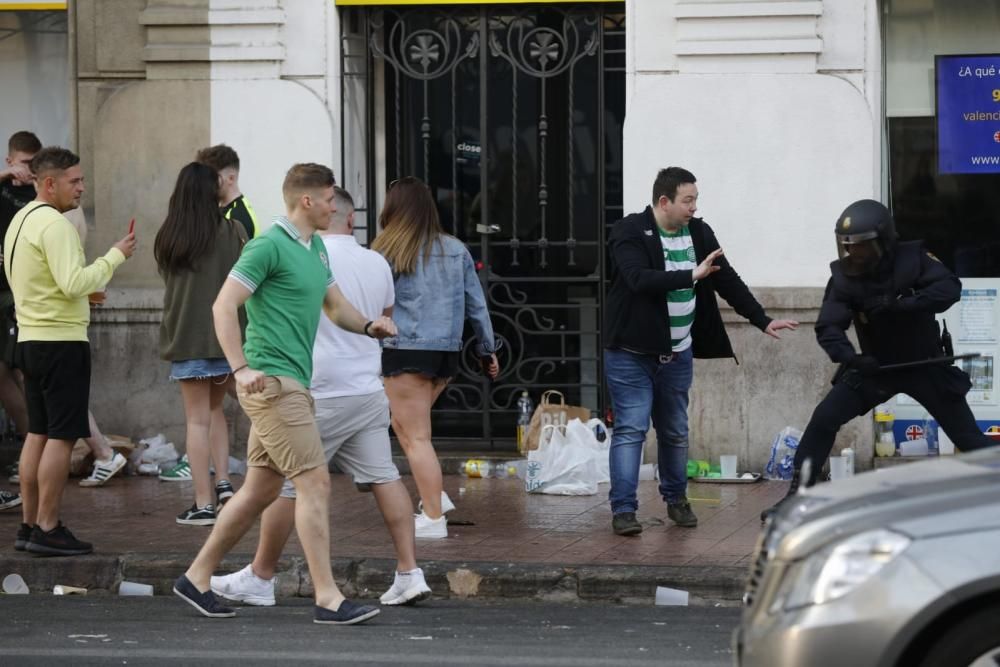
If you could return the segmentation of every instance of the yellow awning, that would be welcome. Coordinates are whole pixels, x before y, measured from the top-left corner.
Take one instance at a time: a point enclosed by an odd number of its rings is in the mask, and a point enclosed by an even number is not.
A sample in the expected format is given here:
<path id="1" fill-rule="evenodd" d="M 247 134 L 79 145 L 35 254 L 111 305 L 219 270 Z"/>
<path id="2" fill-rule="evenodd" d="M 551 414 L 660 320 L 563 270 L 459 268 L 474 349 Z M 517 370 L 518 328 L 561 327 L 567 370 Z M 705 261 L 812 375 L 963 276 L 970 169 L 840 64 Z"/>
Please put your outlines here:
<path id="1" fill-rule="evenodd" d="M 25 2 L 17 0 L 0 0 L 0 11 L 31 10 L 66 10 L 68 4 L 65 0 L 57 1 L 45 1 Z"/>
<path id="2" fill-rule="evenodd" d="M 592 2 L 590 3 L 604 2 L 608 0 L 493 0 L 486 2 L 482 0 L 334 0 L 334 4 L 341 6 L 368 6 L 391 5 L 455 5 L 478 4 L 496 5 L 501 4 L 546 4 Z"/>

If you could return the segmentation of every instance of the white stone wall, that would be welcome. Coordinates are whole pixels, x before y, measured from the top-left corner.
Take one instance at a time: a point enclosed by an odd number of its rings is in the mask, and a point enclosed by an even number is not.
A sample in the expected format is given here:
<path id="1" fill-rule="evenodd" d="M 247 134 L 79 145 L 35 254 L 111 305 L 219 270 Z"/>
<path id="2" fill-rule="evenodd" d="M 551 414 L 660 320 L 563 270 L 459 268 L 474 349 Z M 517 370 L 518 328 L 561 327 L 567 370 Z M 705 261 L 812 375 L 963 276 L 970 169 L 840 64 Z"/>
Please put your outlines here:
<path id="1" fill-rule="evenodd" d="M 727 255 L 744 278 L 752 286 L 824 286 L 829 262 L 835 258 L 832 228 L 837 215 L 853 200 L 880 195 L 879 137 L 881 120 L 879 41 L 875 0 L 757 0 L 738 2 L 708 2 L 704 0 L 628 0 L 628 93 L 624 142 L 626 210 L 640 210 L 650 199 L 652 181 L 658 168 L 677 164 L 691 170 L 699 179 L 701 215 L 716 229 Z"/>

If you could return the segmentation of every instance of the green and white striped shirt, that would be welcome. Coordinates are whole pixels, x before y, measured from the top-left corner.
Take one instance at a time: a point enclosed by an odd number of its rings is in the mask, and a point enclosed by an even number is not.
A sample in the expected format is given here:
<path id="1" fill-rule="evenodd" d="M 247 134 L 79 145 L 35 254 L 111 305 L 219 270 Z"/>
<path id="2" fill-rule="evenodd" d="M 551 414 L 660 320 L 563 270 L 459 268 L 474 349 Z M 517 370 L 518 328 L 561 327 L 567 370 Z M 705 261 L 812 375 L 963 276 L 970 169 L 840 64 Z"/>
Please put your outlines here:
<path id="1" fill-rule="evenodd" d="M 690 333 L 695 314 L 695 291 L 693 287 L 685 289 L 672 290 L 667 293 L 667 298 L 671 329 L 671 343 L 673 352 L 680 352 L 689 348 L 692 342 Z M 658 228 L 662 245 L 666 271 L 691 270 L 697 267 L 695 251 L 689 229 L 684 227 L 676 232 L 666 232 Z"/>

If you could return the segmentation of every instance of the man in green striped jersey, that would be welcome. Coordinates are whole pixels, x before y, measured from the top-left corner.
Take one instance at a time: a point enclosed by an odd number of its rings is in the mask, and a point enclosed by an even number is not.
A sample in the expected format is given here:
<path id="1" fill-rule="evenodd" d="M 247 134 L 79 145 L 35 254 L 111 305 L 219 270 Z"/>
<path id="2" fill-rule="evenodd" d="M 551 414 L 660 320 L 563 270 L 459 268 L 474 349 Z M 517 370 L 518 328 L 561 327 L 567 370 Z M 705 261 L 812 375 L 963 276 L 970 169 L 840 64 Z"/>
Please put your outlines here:
<path id="1" fill-rule="evenodd" d="M 741 315 L 766 334 L 778 339 L 781 329 L 795 329 L 798 323 L 790 320 L 772 320 L 725 258 L 712 229 L 695 215 L 699 193 L 693 173 L 678 167 L 661 170 L 655 179 L 651 206 L 616 223 L 611 235 L 612 283 L 607 298 L 605 372 L 614 414 L 610 459 L 612 526 L 617 535 L 637 535 L 643 528 L 636 518 L 638 471 L 646 432 L 651 418 L 657 435 L 661 495 L 667 504 L 669 518 L 679 526 L 694 527 L 698 522 L 686 497 L 686 468 L 688 449 L 688 400 L 693 377 L 693 358 L 735 358 L 715 297 L 717 292 Z"/>

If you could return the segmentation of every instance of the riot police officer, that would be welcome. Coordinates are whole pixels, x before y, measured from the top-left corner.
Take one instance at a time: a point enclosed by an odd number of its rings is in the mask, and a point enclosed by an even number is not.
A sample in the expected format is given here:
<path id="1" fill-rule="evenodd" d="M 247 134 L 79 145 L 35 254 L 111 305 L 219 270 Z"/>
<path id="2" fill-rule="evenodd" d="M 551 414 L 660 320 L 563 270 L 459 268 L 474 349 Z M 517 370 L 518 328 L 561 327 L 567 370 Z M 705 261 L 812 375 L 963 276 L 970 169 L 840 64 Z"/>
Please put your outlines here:
<path id="1" fill-rule="evenodd" d="M 906 393 L 921 404 L 939 424 L 962 452 L 993 444 L 979 429 L 964 397 L 972 385 L 967 374 L 955 366 L 944 362 L 911 369 L 881 371 L 881 366 L 945 357 L 935 314 L 943 312 L 960 299 L 960 280 L 918 241 L 899 243 L 890 211 L 878 201 L 860 200 L 848 206 L 836 223 L 838 259 L 831 263 L 831 275 L 815 327 L 817 339 L 832 361 L 840 365 L 830 391 L 815 409 L 797 448 L 789 496 L 795 494 L 800 484 L 813 485 L 832 448 L 837 433 L 843 424 L 899 393 Z M 857 353 L 846 332 L 853 320 L 861 351 Z M 802 465 L 810 459 L 809 479 L 802 479 Z M 763 511 L 762 521 L 778 507 Z"/>

